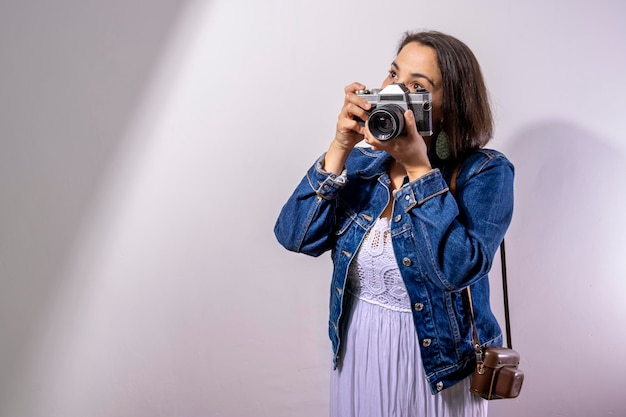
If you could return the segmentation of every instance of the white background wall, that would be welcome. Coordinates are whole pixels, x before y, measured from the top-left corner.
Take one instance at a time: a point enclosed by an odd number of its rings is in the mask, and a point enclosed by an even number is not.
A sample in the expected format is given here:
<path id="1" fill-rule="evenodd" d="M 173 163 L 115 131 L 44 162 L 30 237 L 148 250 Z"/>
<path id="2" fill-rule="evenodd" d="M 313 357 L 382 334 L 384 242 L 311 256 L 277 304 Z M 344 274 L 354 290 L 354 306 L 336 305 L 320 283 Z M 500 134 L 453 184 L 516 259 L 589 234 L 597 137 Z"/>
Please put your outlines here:
<path id="1" fill-rule="evenodd" d="M 404 29 L 438 29 L 463 39 L 479 57 L 493 100 L 498 130 L 491 146 L 505 152 L 517 166 L 515 217 L 507 238 L 514 346 L 521 352 L 527 381 L 519 399 L 491 403 L 491 416 L 626 416 L 623 381 L 625 371 L 626 266 L 624 260 L 626 149 L 623 134 L 626 61 L 626 3 L 619 0 L 529 0 L 521 2 L 444 0 L 433 2 L 352 0 L 311 2 L 234 0 L 197 1 L 0 0 L 0 417 L 326 416 L 331 352 L 326 332 L 330 258 L 313 259 L 283 251 L 275 241 L 272 230 L 279 209 L 310 164 L 328 145 L 341 104 L 343 86 L 356 79 L 374 87 L 382 81 Z M 500 309 L 499 274 L 494 273 L 493 306 Z"/>

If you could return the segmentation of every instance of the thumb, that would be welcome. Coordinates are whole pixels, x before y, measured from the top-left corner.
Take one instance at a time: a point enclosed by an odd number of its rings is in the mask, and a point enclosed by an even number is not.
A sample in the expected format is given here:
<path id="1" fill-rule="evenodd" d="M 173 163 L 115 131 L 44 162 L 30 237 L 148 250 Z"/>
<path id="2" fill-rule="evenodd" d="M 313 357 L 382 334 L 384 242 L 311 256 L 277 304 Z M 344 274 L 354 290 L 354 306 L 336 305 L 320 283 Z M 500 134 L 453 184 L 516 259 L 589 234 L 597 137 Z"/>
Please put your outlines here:
<path id="1" fill-rule="evenodd" d="M 412 135 L 416 134 L 416 127 L 415 116 L 413 112 L 413 110 L 409 109 L 404 114 L 405 121 L 407 134 Z"/>

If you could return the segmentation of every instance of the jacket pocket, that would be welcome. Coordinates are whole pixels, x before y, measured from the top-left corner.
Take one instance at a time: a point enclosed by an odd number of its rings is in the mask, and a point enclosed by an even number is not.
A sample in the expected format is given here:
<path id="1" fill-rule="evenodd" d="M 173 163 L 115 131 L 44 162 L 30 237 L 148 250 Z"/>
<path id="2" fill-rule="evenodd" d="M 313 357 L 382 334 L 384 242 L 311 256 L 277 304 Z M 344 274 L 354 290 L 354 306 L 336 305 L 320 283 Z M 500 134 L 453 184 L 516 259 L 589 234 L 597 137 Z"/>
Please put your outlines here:
<path id="1" fill-rule="evenodd" d="M 336 236 L 340 236 L 344 234 L 350 227 L 354 223 L 356 214 L 349 209 L 341 210 L 341 214 L 338 215 L 336 220 L 334 233 Z"/>

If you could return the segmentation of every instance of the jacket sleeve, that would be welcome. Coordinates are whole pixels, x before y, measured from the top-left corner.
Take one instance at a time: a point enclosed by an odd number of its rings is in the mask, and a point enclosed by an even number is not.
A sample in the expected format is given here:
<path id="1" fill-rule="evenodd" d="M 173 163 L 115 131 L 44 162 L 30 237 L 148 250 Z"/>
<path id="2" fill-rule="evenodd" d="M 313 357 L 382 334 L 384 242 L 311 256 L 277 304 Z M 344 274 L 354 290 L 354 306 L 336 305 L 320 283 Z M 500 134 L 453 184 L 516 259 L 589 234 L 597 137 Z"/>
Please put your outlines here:
<path id="1" fill-rule="evenodd" d="M 298 252 L 317 257 L 331 248 L 333 241 L 333 231 L 335 220 L 335 214 L 337 206 L 337 196 L 347 182 L 345 169 L 342 174 L 338 176 L 322 170 L 323 154 L 308 171 L 282 209 L 280 213 L 274 228 L 275 235 L 280 244 L 290 251 Z"/>
<path id="2" fill-rule="evenodd" d="M 495 254 L 511 221 L 513 209 L 513 166 L 502 154 L 492 151 L 478 153 L 470 157 L 460 168 L 457 179 L 457 195 L 453 196 L 441 173 L 437 170 L 404 186 L 395 193 L 395 203 L 394 216 L 408 216 L 407 220 L 411 230 L 413 248 L 409 248 L 417 257 L 417 267 L 437 286 L 452 291 L 461 289 L 487 275 L 492 265 Z"/>

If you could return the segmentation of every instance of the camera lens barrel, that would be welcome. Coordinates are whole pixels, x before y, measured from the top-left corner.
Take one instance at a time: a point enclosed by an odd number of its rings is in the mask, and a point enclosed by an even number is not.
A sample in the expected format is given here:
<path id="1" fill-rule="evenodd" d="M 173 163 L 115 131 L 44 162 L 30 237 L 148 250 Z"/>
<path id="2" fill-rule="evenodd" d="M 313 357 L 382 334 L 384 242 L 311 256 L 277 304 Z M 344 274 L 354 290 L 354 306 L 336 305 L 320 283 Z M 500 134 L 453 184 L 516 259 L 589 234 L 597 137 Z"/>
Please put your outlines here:
<path id="1" fill-rule="evenodd" d="M 404 118 L 404 109 L 398 105 L 392 104 L 387 104 L 376 108 L 371 112 L 368 118 L 368 126 L 370 131 L 375 138 L 381 141 L 384 141 L 392 139 L 404 133 L 405 129 Z"/>

